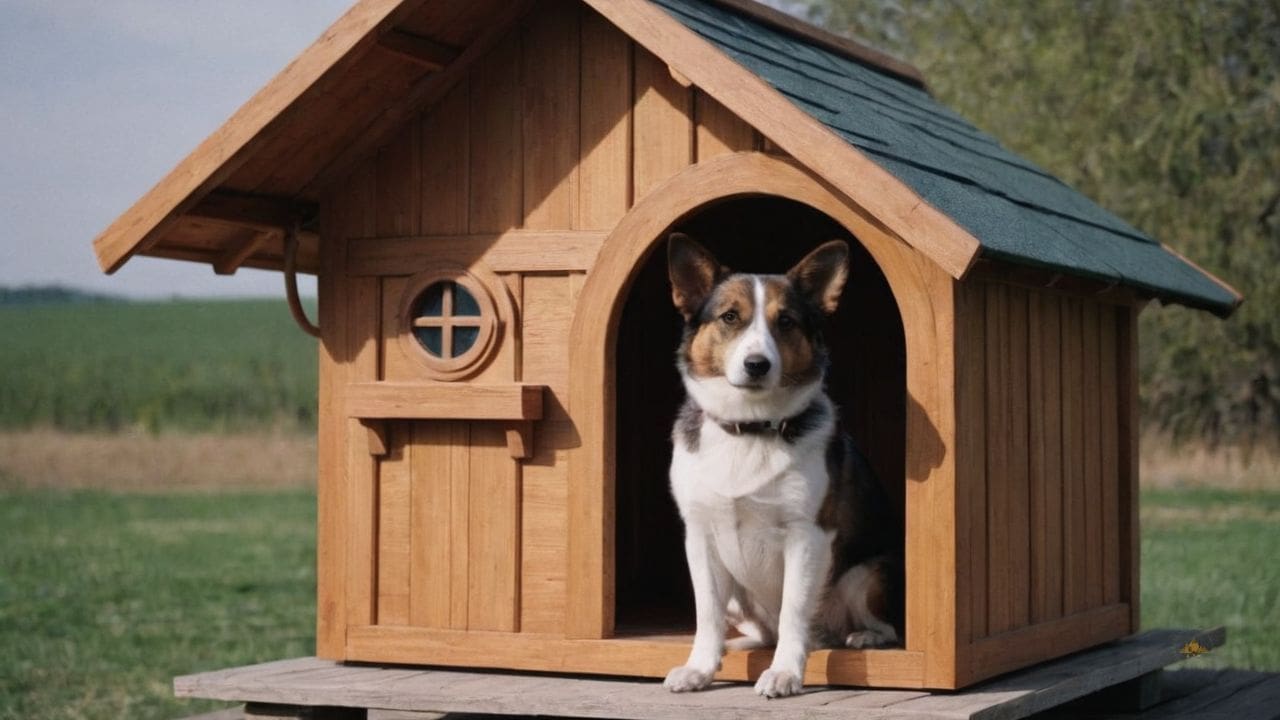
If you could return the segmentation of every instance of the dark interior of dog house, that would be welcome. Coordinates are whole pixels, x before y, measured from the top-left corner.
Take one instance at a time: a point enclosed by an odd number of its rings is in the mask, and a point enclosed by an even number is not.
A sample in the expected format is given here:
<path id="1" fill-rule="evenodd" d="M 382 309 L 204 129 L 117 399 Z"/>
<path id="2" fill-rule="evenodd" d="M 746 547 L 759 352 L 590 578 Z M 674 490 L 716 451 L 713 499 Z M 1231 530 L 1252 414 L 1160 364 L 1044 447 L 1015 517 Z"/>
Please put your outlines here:
<path id="1" fill-rule="evenodd" d="M 617 331 L 616 610 L 618 635 L 692 631 L 694 623 L 693 600 L 683 547 L 683 526 L 668 488 L 668 471 L 672 450 L 670 430 L 684 393 L 673 359 L 681 337 L 681 319 L 672 305 L 667 275 L 665 233 L 639 270 L 630 289 Z M 906 379 L 904 333 L 900 314 L 887 282 L 871 256 L 848 231 L 826 215 L 803 204 L 776 197 L 738 197 L 704 206 L 678 221 L 668 230 L 688 233 L 712 251 L 724 266 L 744 272 L 783 273 L 822 242 L 838 238 L 850 243 L 850 275 L 836 313 L 829 320 L 825 335 L 831 361 L 826 389 L 841 411 L 842 425 L 868 460 L 887 492 L 902 527 L 905 472 Z"/>

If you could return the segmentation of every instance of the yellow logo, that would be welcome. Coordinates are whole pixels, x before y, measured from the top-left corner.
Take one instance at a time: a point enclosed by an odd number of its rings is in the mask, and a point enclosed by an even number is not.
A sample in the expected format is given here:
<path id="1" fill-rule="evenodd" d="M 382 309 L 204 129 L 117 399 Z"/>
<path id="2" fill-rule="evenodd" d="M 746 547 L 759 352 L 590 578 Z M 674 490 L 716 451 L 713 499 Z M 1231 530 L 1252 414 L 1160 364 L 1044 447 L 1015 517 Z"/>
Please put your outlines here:
<path id="1" fill-rule="evenodd" d="M 1209 649 L 1200 644 L 1197 640 L 1193 639 L 1181 648 L 1181 653 L 1187 657 L 1192 657 L 1204 654 L 1210 651 Z"/>

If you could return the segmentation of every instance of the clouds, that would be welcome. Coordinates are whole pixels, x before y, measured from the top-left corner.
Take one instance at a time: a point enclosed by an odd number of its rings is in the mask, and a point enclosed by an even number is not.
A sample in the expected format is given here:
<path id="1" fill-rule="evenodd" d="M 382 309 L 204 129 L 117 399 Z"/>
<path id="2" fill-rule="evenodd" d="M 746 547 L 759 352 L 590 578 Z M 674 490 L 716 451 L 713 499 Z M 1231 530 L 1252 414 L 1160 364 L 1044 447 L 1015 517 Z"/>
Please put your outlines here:
<path id="1" fill-rule="evenodd" d="M 115 279 L 100 275 L 89 245 L 93 237 L 143 193 L 345 10 L 349 0 L 220 0 L 211 3 L 188 0 L 6 0 L 0 4 L 0 285 L 58 282 L 135 295 L 279 293 L 279 277 L 246 271 L 235 278 L 215 278 L 207 267 L 142 259 L 132 261 Z"/>

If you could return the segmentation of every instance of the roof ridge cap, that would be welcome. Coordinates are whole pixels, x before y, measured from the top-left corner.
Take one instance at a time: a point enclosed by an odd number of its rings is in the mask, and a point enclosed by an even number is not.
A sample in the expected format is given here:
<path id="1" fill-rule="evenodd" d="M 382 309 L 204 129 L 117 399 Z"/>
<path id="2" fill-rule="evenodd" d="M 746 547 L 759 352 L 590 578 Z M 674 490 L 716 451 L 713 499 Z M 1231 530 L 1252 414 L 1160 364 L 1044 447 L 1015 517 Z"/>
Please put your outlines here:
<path id="1" fill-rule="evenodd" d="M 703 1 L 749 17 L 805 41 L 815 43 L 826 49 L 865 65 L 901 81 L 927 90 L 927 83 L 921 71 L 911 64 L 857 40 L 840 35 L 795 17 L 756 0 L 703 0 Z"/>

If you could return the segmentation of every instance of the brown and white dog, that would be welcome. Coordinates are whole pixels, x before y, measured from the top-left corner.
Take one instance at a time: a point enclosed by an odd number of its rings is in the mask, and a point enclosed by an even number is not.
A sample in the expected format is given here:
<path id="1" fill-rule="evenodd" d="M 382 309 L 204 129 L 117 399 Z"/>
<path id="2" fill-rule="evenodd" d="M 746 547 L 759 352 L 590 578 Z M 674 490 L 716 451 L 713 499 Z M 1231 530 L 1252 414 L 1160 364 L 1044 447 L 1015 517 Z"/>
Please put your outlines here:
<path id="1" fill-rule="evenodd" d="M 849 246 L 838 240 L 821 245 L 784 275 L 735 274 L 723 267 L 704 247 L 678 232 L 667 243 L 673 302 L 686 321 L 676 360 L 688 395 L 673 430 L 674 452 L 670 472 L 671 488 L 686 528 L 685 548 L 695 596 L 697 633 L 687 662 L 669 672 L 663 685 L 675 692 L 703 689 L 712 681 L 726 646 L 726 629 L 731 623 L 744 635 L 730 643 L 740 649 L 777 644 L 772 664 L 759 678 L 754 689 L 768 698 L 800 693 L 807 655 L 814 645 L 862 648 L 897 643 L 899 636 L 902 576 L 899 546 L 884 492 L 837 423 L 836 409 L 822 388 L 828 359 L 822 333 L 825 316 L 835 310 L 848 274 Z"/>

